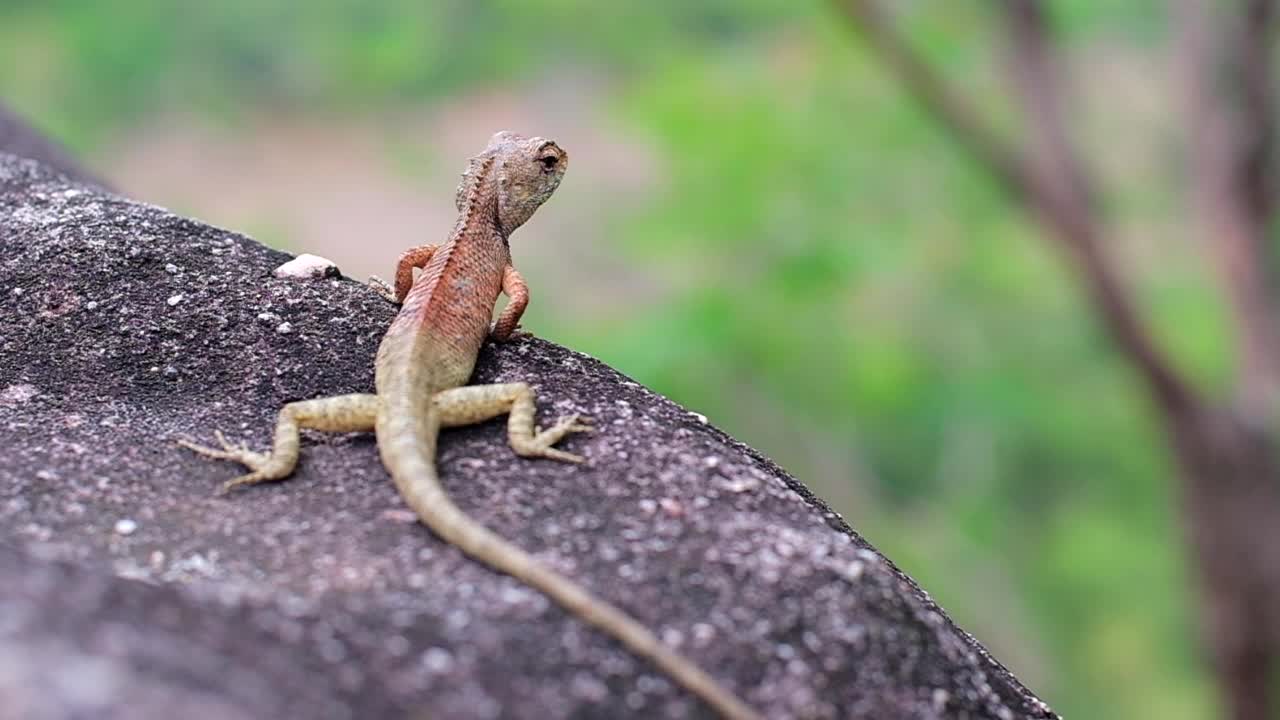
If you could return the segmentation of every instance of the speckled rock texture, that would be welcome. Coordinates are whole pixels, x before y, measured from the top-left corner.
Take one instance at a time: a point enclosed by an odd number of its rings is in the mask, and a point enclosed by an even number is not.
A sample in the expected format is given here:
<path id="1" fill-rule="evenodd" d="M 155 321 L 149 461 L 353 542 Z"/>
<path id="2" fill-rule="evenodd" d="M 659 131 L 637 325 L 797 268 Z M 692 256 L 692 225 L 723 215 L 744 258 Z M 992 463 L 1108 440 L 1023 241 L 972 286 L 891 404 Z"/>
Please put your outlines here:
<path id="1" fill-rule="evenodd" d="M 238 235 L 79 185 L 32 162 L 0 155 L 0 591 L 0 712 L 24 718 L 696 718 L 710 713 L 648 665 L 524 586 L 474 563 L 418 525 L 392 488 L 369 434 L 307 435 L 300 471 L 290 480 L 218 497 L 214 490 L 239 468 L 197 457 L 172 443 L 179 436 L 209 440 L 214 429 L 265 447 L 277 408 L 290 400 L 372 390 L 372 356 L 395 308 L 357 281 L 339 278 L 275 278 L 271 271 L 290 257 Z M 483 349 L 475 381 L 528 381 L 539 389 L 541 418 L 579 411 L 594 416 L 600 432 L 567 440 L 567 448 L 591 458 L 585 467 L 517 458 L 508 450 L 501 421 L 446 432 L 441 444 L 441 478 L 462 508 L 565 574 L 630 612 L 773 718 L 1053 718 L 1057 717 L 924 594 L 791 476 L 705 421 L 588 357 L 535 338 Z"/>

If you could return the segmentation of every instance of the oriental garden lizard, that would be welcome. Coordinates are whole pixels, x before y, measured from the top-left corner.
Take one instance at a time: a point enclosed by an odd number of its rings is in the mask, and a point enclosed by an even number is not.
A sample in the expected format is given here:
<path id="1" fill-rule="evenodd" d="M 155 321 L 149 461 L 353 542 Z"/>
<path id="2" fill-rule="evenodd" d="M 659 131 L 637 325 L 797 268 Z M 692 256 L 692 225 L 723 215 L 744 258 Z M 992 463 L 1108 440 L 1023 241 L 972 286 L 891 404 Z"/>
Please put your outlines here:
<path id="1" fill-rule="evenodd" d="M 557 188 L 567 167 L 567 154 L 553 141 L 500 131 L 482 153 L 471 159 L 455 196 L 459 217 L 446 242 L 412 249 L 402 254 L 396 269 L 394 298 L 403 304 L 381 342 L 376 358 L 375 394 L 353 394 L 288 403 L 278 415 L 271 453 L 263 454 L 230 443 L 218 432 L 221 450 L 180 440 L 181 445 L 208 457 L 237 461 L 251 470 L 225 484 L 226 489 L 289 477 L 298 461 L 301 428 L 338 432 L 375 431 L 380 456 L 403 498 L 431 531 L 473 558 L 548 595 L 572 615 L 604 631 L 655 665 L 726 718 L 760 718 L 754 710 L 620 609 L 537 562 L 532 556 L 466 516 L 445 494 L 434 469 L 438 429 L 475 423 L 506 413 L 508 441 L 516 455 L 580 463 L 584 458 L 553 447 L 566 434 L 591 430 L 586 418 L 569 415 L 543 431 L 535 427 L 535 394 L 525 382 L 466 386 L 486 337 L 500 342 L 511 338 L 529 299 L 526 285 L 512 264 L 508 239 Z M 495 323 L 490 321 L 500 292 L 510 299 Z"/>

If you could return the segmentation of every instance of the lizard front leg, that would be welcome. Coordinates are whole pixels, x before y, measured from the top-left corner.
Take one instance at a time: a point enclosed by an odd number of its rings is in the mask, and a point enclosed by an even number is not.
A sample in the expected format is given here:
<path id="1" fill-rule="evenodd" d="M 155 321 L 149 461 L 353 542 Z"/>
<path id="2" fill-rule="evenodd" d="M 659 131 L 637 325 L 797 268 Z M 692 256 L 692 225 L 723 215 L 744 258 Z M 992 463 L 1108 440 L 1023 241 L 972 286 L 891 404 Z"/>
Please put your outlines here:
<path id="1" fill-rule="evenodd" d="M 584 457 L 552 447 L 569 433 L 593 431 L 586 418 L 577 414 L 564 417 L 545 430 L 535 427 L 535 393 L 527 383 L 505 383 L 454 388 L 436 393 L 432 400 L 442 427 L 453 427 L 481 422 L 505 413 L 508 414 L 508 441 L 514 452 L 522 457 L 540 457 L 575 463 L 584 462 Z"/>
<path id="2" fill-rule="evenodd" d="M 403 252 L 397 260 L 394 283 L 394 287 L 389 286 L 385 281 L 376 276 L 370 278 L 369 283 L 378 293 L 388 300 L 397 304 L 401 304 L 413 285 L 413 269 L 426 267 L 439 245 L 429 244 L 413 247 Z"/>
<path id="3" fill-rule="evenodd" d="M 396 301 L 402 303 L 413 285 L 413 268 L 425 268 L 439 246 L 430 244 L 413 247 L 403 252 L 396 262 L 395 293 Z"/>
<path id="4" fill-rule="evenodd" d="M 284 479 L 292 473 L 298 461 L 300 445 L 300 428 L 336 432 L 373 431 L 380 399 L 374 394 L 352 394 L 289 403 L 279 411 L 271 453 L 265 454 L 250 451 L 244 443 L 237 445 L 226 440 L 221 432 L 215 432 L 222 449 L 199 445 L 184 439 L 178 440 L 178 444 L 210 458 L 237 461 L 252 470 L 223 484 L 223 492 L 238 486 L 267 481 Z"/>
<path id="5" fill-rule="evenodd" d="M 507 304 L 494 324 L 491 329 L 490 335 L 495 341 L 502 342 L 510 339 L 519 327 L 518 323 L 528 303 L 529 294 L 527 285 L 520 274 L 513 265 L 507 264 L 504 268 L 501 287 L 503 292 L 509 299 Z"/>

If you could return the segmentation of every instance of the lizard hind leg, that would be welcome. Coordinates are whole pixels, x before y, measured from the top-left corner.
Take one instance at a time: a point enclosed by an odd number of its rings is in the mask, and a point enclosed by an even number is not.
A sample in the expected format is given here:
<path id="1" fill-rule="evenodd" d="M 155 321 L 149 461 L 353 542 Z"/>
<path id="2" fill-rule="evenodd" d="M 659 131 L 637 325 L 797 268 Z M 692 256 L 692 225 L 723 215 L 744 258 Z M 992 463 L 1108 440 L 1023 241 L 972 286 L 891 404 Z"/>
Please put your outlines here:
<path id="1" fill-rule="evenodd" d="M 443 427 L 453 427 L 477 423 L 507 413 L 509 443 L 515 453 L 524 457 L 539 457 L 577 463 L 584 462 L 584 457 L 552 447 L 569 433 L 593 431 L 588 418 L 577 414 L 564 417 L 545 430 L 537 428 L 534 423 L 536 409 L 534 392 L 527 383 L 506 383 L 489 385 L 465 386 L 442 391 L 433 396 L 433 402 Z"/>
<path id="2" fill-rule="evenodd" d="M 298 460 L 300 445 L 300 428 L 306 428 L 335 432 L 373 431 L 379 403 L 378 396 L 370 394 L 351 394 L 289 403 L 283 407 L 278 415 L 271 452 L 266 454 L 251 451 L 242 443 L 238 445 L 227 441 L 220 431 L 215 433 L 222 449 L 204 446 L 180 439 L 177 444 L 207 457 L 236 461 L 249 468 L 251 472 L 232 479 L 223 485 L 223 493 L 241 485 L 284 479 L 293 472 Z"/>

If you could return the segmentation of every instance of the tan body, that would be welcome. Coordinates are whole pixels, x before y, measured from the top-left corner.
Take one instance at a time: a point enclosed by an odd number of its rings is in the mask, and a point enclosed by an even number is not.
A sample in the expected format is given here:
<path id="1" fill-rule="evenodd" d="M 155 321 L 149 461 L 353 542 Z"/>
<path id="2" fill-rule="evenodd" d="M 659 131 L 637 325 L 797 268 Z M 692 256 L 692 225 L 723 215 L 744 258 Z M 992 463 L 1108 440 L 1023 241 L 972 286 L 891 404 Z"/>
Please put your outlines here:
<path id="1" fill-rule="evenodd" d="M 576 415 L 562 419 L 548 430 L 535 430 L 535 396 L 526 383 L 466 386 L 485 338 L 507 340 L 514 331 L 527 302 L 527 288 L 511 263 L 507 238 L 554 191 L 568 161 L 563 151 L 551 141 L 499 132 L 484 153 L 472 160 L 457 194 L 459 220 L 446 244 L 415 248 L 403 254 L 397 267 L 395 295 L 404 304 L 378 347 L 374 395 L 358 394 L 290 403 L 280 412 L 271 453 L 266 456 L 226 442 L 219 433 L 222 450 L 182 442 L 184 446 L 208 456 L 239 461 L 253 471 L 227 483 L 226 488 L 288 477 L 298 461 L 300 427 L 331 431 L 375 431 L 381 458 L 405 500 L 428 528 L 472 557 L 547 594 L 575 616 L 612 635 L 637 654 L 648 659 L 727 718 L 758 718 L 757 714 L 690 661 L 663 645 L 654 634 L 623 612 L 537 562 L 532 556 L 467 517 L 446 495 L 435 472 L 436 440 L 440 428 L 474 423 L 507 413 L 509 445 L 521 456 L 580 462 L 582 458 L 552 447 L 567 434 L 590 430 Z M 511 299 L 496 323 L 489 322 L 500 292 Z M 423 268 L 415 282 L 413 268 Z"/>

